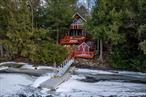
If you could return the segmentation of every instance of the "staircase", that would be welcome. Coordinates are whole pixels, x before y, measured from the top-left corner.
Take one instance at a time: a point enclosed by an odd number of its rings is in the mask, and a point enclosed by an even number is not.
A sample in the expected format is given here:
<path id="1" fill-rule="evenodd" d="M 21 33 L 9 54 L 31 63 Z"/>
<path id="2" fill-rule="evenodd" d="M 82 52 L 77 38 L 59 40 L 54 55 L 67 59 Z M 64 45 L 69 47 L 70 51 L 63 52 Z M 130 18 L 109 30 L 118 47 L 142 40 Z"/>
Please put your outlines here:
<path id="1" fill-rule="evenodd" d="M 67 58 L 60 66 L 61 66 L 59 70 L 55 75 L 55 76 L 60 77 L 64 75 L 69 69 L 74 62 L 74 52 L 71 52 L 69 56 Z"/>
<path id="2" fill-rule="evenodd" d="M 59 72 L 57 72 L 55 76 L 60 77 L 64 75 L 69 69 L 74 62 L 74 59 L 69 59 L 71 60 L 65 60 L 62 66 L 59 70 Z"/>
<path id="3" fill-rule="evenodd" d="M 58 72 L 53 75 L 51 76 L 53 77 L 47 76 L 49 75 L 42 76 L 37 79 L 32 86 L 36 88 L 38 87 L 50 89 L 51 90 L 57 88 L 58 84 L 59 85 L 70 78 L 71 74 L 69 71 L 73 71 L 74 69 L 69 67 L 71 67 L 71 66 L 74 62 L 74 53 L 70 53 L 69 55 L 64 62 L 60 65 L 62 67 L 60 67 Z M 42 79 L 43 77 L 43 81 L 41 81 Z"/>

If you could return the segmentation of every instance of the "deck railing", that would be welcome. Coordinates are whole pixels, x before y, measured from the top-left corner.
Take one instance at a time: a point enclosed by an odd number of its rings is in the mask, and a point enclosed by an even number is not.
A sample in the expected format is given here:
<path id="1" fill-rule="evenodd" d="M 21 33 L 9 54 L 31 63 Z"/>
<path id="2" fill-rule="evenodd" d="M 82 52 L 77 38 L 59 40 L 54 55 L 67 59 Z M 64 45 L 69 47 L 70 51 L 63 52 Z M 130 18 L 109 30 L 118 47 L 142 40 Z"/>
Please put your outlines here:
<path id="1" fill-rule="evenodd" d="M 86 37 L 82 36 L 66 36 L 58 42 L 61 44 L 79 44 L 85 41 L 86 39 Z"/>
<path id="2" fill-rule="evenodd" d="M 83 24 L 71 24 L 70 29 L 83 29 Z"/>
<path id="3" fill-rule="evenodd" d="M 83 52 L 79 51 L 74 51 L 74 56 L 77 57 L 92 58 L 95 56 L 96 52 L 94 51 Z"/>

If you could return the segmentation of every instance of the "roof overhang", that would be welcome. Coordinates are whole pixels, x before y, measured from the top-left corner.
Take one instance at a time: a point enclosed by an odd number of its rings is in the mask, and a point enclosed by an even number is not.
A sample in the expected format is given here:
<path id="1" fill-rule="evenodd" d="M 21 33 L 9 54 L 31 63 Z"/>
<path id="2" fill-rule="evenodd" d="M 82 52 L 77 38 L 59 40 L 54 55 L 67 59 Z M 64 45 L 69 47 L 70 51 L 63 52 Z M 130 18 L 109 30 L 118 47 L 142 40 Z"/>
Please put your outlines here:
<path id="1" fill-rule="evenodd" d="M 75 17 L 77 15 L 84 21 L 86 22 L 85 18 L 84 18 L 77 12 L 72 16 Z"/>

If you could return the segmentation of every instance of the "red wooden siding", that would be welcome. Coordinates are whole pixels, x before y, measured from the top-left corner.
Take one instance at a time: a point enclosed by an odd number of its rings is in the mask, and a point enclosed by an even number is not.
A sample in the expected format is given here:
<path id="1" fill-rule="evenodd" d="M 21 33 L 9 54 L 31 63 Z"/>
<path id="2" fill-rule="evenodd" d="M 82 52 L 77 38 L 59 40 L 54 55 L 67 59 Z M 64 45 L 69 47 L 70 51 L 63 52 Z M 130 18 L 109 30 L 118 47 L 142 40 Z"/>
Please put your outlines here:
<path id="1" fill-rule="evenodd" d="M 95 51 L 90 51 L 90 46 L 89 46 L 84 42 L 81 44 L 80 44 L 74 52 L 74 56 L 76 57 L 89 58 L 93 58 L 95 54 Z"/>

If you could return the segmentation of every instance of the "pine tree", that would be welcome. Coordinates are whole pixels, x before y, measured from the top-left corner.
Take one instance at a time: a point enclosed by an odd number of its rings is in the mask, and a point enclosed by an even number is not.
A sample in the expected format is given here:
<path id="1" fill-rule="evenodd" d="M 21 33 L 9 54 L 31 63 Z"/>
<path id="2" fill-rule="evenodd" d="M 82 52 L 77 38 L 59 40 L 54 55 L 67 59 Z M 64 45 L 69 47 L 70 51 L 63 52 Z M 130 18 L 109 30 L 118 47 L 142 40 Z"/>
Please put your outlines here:
<path id="1" fill-rule="evenodd" d="M 7 51 L 7 59 L 14 60 L 21 58 L 26 58 L 30 60 L 31 62 L 42 63 L 48 63 L 59 62 L 63 61 L 66 56 L 67 53 L 63 46 L 56 46 L 48 34 L 48 30 L 40 27 L 36 28 L 35 23 L 35 18 L 34 20 L 36 10 L 34 8 L 34 2 L 33 2 L 30 3 L 29 0 L 19 0 L 9 1 L 5 0 L 7 1 L 3 1 L 1 6 L 4 6 L 4 9 L 0 9 L 1 10 L 0 12 L 6 13 L 0 18 L 2 22 L 3 20 L 3 24 L 0 24 L 3 28 L 1 32 L 2 33 L 8 38 L 5 39 L 0 41 L 1 45 L 3 45 L 5 48 L 6 53 Z M 3 26 L 4 24 L 7 26 Z M 33 4 L 31 5 L 30 5 L 31 3 Z M 39 6 L 38 4 L 37 7 Z"/>
<path id="2" fill-rule="evenodd" d="M 145 51 L 145 18 L 146 12 L 145 8 L 146 8 L 145 0 L 98 0 L 95 7 L 94 7 L 92 15 L 92 19 L 88 22 L 88 28 L 97 39 L 103 40 L 103 45 L 104 47 L 108 53 L 109 58 L 113 67 L 120 68 L 131 68 L 135 69 L 140 70 L 145 67 L 145 60 L 144 62 L 145 55 L 142 54 L 140 49 L 139 48 L 139 44 L 140 42 L 140 47 Z M 100 61 L 102 58 L 102 48 L 100 48 Z M 142 65 L 138 67 L 137 64 L 144 64 Z"/>
<path id="3" fill-rule="evenodd" d="M 112 45 L 115 45 L 121 42 L 124 42 L 121 40 L 124 40 L 124 35 L 120 33 L 119 32 L 119 28 L 120 28 L 122 24 L 123 14 L 122 10 L 117 8 L 117 7 L 121 7 L 118 5 L 116 5 L 117 3 L 116 4 L 117 0 L 115 3 L 115 0 L 99 0 L 96 2 L 96 6 L 94 7 L 91 23 L 89 23 L 89 29 L 94 29 L 90 31 L 95 35 L 93 36 L 97 36 L 95 37 L 100 40 L 100 55 L 99 60 L 103 61 L 102 55 L 103 53 L 102 54 L 103 46 L 103 42 L 106 43 L 104 42 L 109 42 L 111 46 L 108 45 L 110 50 L 111 48 L 112 50 Z M 119 1 L 118 3 L 121 2 L 120 0 Z M 111 53 L 111 50 L 110 51 Z"/>

